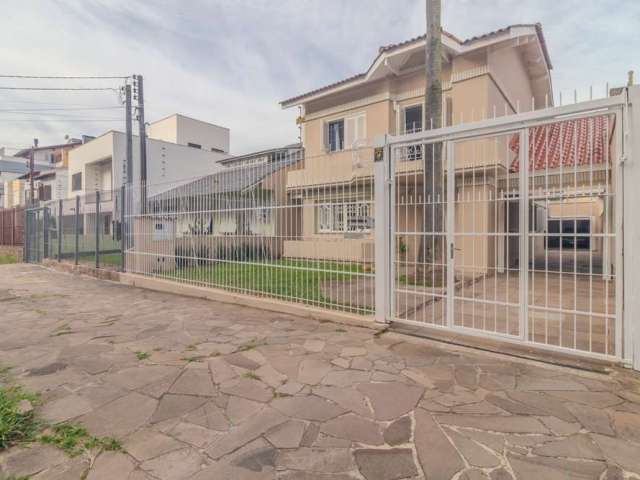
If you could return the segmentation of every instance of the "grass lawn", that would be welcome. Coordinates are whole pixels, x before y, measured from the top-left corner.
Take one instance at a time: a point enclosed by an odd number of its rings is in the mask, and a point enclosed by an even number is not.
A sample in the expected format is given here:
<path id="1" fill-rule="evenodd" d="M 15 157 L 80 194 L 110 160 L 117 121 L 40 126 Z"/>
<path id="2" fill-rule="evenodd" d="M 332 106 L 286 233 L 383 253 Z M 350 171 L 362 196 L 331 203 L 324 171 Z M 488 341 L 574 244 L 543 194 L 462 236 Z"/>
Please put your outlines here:
<path id="1" fill-rule="evenodd" d="M 282 299 L 299 299 L 310 304 L 339 305 L 322 294 L 321 286 L 324 281 L 346 281 L 361 278 L 364 271 L 361 265 L 355 264 L 320 261 L 309 261 L 284 259 L 265 263 L 215 263 L 203 266 L 181 268 L 171 273 L 164 274 L 168 277 L 220 288 L 263 293 Z M 353 312 L 364 313 L 365 306 L 350 305 Z"/>
<path id="2" fill-rule="evenodd" d="M 100 254 L 100 267 L 110 267 L 121 266 L 122 258 L 121 253 L 110 253 Z M 95 255 L 92 253 L 84 253 L 79 255 L 79 262 L 84 263 L 89 263 L 95 265 Z"/>
<path id="3" fill-rule="evenodd" d="M 6 254 L 4 255 L 0 255 L 0 265 L 5 264 L 11 264 L 18 263 L 18 257 L 14 255 Z"/>

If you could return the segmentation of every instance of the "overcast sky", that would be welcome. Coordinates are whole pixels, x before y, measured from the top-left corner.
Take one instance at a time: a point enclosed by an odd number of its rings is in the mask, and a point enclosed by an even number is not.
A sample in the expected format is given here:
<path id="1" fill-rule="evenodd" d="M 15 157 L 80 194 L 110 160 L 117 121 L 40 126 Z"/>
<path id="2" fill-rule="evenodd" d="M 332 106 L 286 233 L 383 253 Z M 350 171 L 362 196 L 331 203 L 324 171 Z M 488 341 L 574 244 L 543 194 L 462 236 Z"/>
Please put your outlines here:
<path id="1" fill-rule="evenodd" d="M 231 128 L 231 152 L 237 154 L 297 141 L 296 111 L 281 111 L 278 101 L 366 70 L 381 46 L 424 33 L 424 0 L 2 0 L 2 20 L 0 26 L 0 74 L 37 75 L 144 75 L 147 122 L 177 112 Z M 628 69 L 636 69 L 640 78 L 640 0 L 444 0 L 443 26 L 462 39 L 515 23 L 542 23 L 551 55 L 555 94 L 564 89 L 568 97 L 575 87 L 586 93 L 591 84 L 603 92 L 605 84 L 624 85 Z M 37 136 L 42 144 L 64 142 L 64 136 L 97 135 L 109 129 L 124 129 L 121 108 L 87 109 L 119 106 L 115 92 L 86 93 L 21 92 L 0 90 L 0 147 L 21 148 Z M 117 80 L 107 82 L 22 80 L 0 79 L 0 86 L 118 86 Z"/>

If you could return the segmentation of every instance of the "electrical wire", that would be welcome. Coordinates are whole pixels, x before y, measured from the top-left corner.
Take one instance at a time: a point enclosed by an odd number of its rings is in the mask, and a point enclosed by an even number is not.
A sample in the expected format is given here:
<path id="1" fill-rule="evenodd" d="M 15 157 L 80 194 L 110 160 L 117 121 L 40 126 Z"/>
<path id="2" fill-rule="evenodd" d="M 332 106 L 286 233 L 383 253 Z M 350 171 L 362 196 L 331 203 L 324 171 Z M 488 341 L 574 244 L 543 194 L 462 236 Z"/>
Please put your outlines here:
<path id="1" fill-rule="evenodd" d="M 47 87 L 10 87 L 0 86 L 0 90 L 16 90 L 39 91 L 109 91 L 118 92 L 120 89 L 103 87 L 101 88 L 97 88 L 79 87 L 75 88 Z"/>
<path id="2" fill-rule="evenodd" d="M 90 80 L 103 79 L 127 79 L 132 77 L 130 76 L 45 76 L 23 75 L 10 75 L 0 74 L 0 78 L 28 79 L 84 79 Z"/>

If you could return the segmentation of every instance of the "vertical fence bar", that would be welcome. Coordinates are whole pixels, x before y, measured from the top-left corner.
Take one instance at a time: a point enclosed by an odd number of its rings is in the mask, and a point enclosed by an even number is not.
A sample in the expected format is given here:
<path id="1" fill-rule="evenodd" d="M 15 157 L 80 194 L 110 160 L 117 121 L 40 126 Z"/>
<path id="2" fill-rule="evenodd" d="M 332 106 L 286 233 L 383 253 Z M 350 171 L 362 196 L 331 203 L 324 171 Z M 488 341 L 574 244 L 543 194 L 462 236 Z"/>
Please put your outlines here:
<path id="1" fill-rule="evenodd" d="M 24 208 L 24 217 L 23 240 L 23 261 L 27 264 L 29 260 L 28 253 L 29 244 L 28 240 L 29 234 L 29 226 L 28 217 L 29 213 L 28 208 Z"/>
<path id="2" fill-rule="evenodd" d="M 62 238 L 63 230 L 62 226 L 63 216 L 62 212 L 63 210 L 63 201 L 61 198 L 58 202 L 58 211 L 57 230 L 58 242 L 57 249 L 58 253 L 57 254 L 57 258 L 58 262 L 61 262 L 62 254 Z"/>
<path id="3" fill-rule="evenodd" d="M 100 191 L 96 191 L 95 196 L 96 205 L 95 224 L 95 268 L 98 269 L 100 268 L 100 215 Z"/>
<path id="4" fill-rule="evenodd" d="M 43 253 L 42 255 L 43 259 L 49 257 L 49 227 L 48 229 L 49 221 L 50 212 L 49 214 L 49 208 L 45 206 L 42 210 L 43 226 Z"/>
<path id="5" fill-rule="evenodd" d="M 12 246 L 16 246 L 16 239 L 17 219 L 17 208 L 13 208 L 13 223 L 11 231 L 11 242 Z M 24 233 L 23 235 L 23 244 L 24 242 Z"/>
<path id="6" fill-rule="evenodd" d="M 80 199 L 79 195 L 76 195 L 75 204 L 74 229 L 75 240 L 74 241 L 74 264 L 78 266 L 79 260 L 79 215 Z"/>
<path id="7" fill-rule="evenodd" d="M 125 203 L 126 189 L 125 185 L 122 185 L 120 194 L 121 196 L 121 208 L 120 206 L 121 214 L 120 232 L 121 246 L 121 271 L 124 272 L 126 271 L 126 265 L 125 260 L 126 256 L 125 253 L 126 249 L 125 238 L 126 226 Z"/>

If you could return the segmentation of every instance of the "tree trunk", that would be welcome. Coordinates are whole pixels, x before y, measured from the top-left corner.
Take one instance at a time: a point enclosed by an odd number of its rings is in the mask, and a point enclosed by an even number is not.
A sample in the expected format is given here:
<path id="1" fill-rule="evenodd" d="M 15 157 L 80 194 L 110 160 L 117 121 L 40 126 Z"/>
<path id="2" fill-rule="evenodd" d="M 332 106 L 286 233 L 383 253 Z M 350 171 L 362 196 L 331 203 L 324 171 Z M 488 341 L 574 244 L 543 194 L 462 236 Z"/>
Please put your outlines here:
<path id="1" fill-rule="evenodd" d="M 442 158 L 442 142 L 430 145 L 424 145 L 422 153 L 423 165 L 423 234 L 420 238 L 418 257 L 417 274 L 423 282 L 428 272 L 435 270 L 433 263 L 442 263 L 437 260 L 442 258 L 442 242 L 434 232 L 442 232 L 443 209 L 442 205 L 444 200 Z M 425 50 L 425 70 L 426 80 L 425 103 L 425 130 L 437 129 L 442 127 L 442 85 L 441 81 L 442 67 L 441 16 L 441 0 L 426 0 L 426 20 L 427 26 Z"/>

